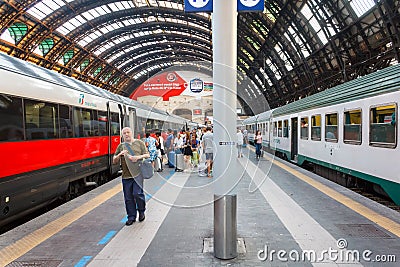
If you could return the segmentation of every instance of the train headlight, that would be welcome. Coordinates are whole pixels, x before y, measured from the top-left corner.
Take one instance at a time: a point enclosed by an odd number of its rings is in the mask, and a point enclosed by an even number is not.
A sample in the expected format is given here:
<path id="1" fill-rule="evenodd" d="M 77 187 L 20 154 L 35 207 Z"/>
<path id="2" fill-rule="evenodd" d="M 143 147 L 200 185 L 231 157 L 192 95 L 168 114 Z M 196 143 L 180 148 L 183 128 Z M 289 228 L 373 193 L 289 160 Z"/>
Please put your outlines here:
<path id="1" fill-rule="evenodd" d="M 5 203 L 8 203 L 10 201 L 10 197 L 8 196 L 4 198 Z"/>

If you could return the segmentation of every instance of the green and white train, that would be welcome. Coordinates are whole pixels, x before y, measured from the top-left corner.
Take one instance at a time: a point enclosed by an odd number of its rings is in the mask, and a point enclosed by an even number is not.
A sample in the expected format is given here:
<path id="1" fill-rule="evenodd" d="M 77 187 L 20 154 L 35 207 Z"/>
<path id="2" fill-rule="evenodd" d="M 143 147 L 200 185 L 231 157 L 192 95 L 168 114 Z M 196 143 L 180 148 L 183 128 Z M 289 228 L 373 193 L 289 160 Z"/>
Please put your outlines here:
<path id="1" fill-rule="evenodd" d="M 312 166 L 315 172 L 348 187 L 357 186 L 366 188 L 388 196 L 398 205 L 400 205 L 400 149 L 398 145 L 399 136 L 398 125 L 398 107 L 400 100 L 400 64 L 398 64 L 340 85 L 286 105 L 257 115 L 244 120 L 243 123 L 248 131 L 250 143 L 253 139 L 255 130 L 261 130 L 263 137 L 263 149 L 274 153 L 299 165 L 307 165 Z"/>

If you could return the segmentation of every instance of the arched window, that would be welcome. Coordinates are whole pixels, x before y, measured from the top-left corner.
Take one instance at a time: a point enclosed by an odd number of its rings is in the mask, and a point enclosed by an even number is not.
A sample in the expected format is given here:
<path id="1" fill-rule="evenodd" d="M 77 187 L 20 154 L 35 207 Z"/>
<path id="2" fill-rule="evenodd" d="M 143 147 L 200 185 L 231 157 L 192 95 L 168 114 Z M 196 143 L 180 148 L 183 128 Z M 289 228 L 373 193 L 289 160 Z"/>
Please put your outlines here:
<path id="1" fill-rule="evenodd" d="M 120 77 L 117 77 L 113 79 L 112 82 L 110 82 L 111 85 L 115 85 L 120 81 Z"/>
<path id="2" fill-rule="evenodd" d="M 102 66 L 100 66 L 94 71 L 93 76 L 94 77 L 95 77 L 101 72 L 102 68 Z"/>
<path id="3" fill-rule="evenodd" d="M 63 55 L 63 59 L 64 65 L 68 65 L 66 64 L 71 60 L 74 55 L 74 50 L 69 50 Z"/>
<path id="4" fill-rule="evenodd" d="M 39 49 L 42 53 L 44 57 L 54 46 L 54 40 L 50 38 L 46 38 L 43 42 L 39 44 Z"/>
<path id="5" fill-rule="evenodd" d="M 112 73 L 113 72 L 108 72 L 107 74 L 103 76 L 103 81 L 106 81 L 111 77 Z"/>
<path id="6" fill-rule="evenodd" d="M 90 61 L 89 59 L 86 59 L 81 63 L 80 68 L 80 72 L 81 72 L 89 65 Z"/>
<path id="7" fill-rule="evenodd" d="M 12 38 L 14 39 L 16 45 L 24 36 L 25 36 L 28 30 L 28 28 L 26 24 L 19 22 L 17 22 L 8 28 L 8 30 Z"/>

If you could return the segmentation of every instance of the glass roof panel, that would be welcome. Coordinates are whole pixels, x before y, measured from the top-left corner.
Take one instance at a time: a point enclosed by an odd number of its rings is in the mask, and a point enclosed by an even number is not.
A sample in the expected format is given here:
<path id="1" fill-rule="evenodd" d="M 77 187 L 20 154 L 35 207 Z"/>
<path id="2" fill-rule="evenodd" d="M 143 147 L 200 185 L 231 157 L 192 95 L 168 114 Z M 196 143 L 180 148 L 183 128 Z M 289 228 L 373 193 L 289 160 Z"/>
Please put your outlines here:
<path id="1" fill-rule="evenodd" d="M 106 11 L 105 6 L 99 6 L 101 7 L 97 7 L 93 10 L 92 11 L 92 12 L 96 12 L 101 15 L 103 15 L 107 14 L 107 9 Z"/>
<path id="2" fill-rule="evenodd" d="M 75 28 L 67 27 L 65 27 L 71 31 L 90 20 L 94 18 L 96 18 L 102 15 L 109 14 L 116 11 L 129 9 L 134 7 L 131 1 L 119 1 L 121 2 L 117 2 L 99 6 L 95 8 L 85 12 L 81 15 L 79 15 L 71 19 L 60 27 L 65 26 L 65 24 L 70 23 L 75 26 Z M 76 21 L 80 21 L 77 24 Z"/>
<path id="3" fill-rule="evenodd" d="M 304 15 L 307 20 L 309 20 L 312 16 L 313 18 L 313 14 L 311 10 L 308 5 L 304 5 L 304 6 L 300 12 Z"/>
<path id="4" fill-rule="evenodd" d="M 275 75 L 275 76 L 278 80 L 281 79 L 281 74 L 280 76 L 279 68 L 277 68 L 273 62 L 268 58 L 267 60 L 266 58 L 266 64 L 272 71 Z"/>
<path id="5" fill-rule="evenodd" d="M 371 8 L 375 6 L 375 4 L 374 0 L 349 0 L 350 4 L 350 5 L 359 17 L 360 17 L 370 10 Z"/>
<path id="6" fill-rule="evenodd" d="M 87 20 L 91 20 L 93 19 L 98 15 L 94 13 L 96 12 L 93 12 L 93 10 L 90 10 L 88 11 L 83 13 L 80 15 L 86 19 Z"/>
<path id="7" fill-rule="evenodd" d="M 321 26 L 316 17 L 308 5 L 304 5 L 304 6 L 301 11 L 301 12 L 306 18 L 309 22 L 311 26 L 317 34 L 322 43 L 322 44 L 326 44 L 328 41 L 326 36 L 324 32 L 322 31 Z M 310 4 L 315 5 L 312 1 L 307 4 Z M 320 16 L 324 16 L 322 12 L 320 15 Z M 317 9 L 318 9 L 318 7 L 314 7 Z"/>
<path id="8" fill-rule="evenodd" d="M 43 19 L 46 15 L 41 11 L 34 7 L 30 8 L 27 12 L 28 13 L 35 17 L 36 18 L 40 19 L 39 20 Z"/>
<path id="9" fill-rule="evenodd" d="M 73 18 L 70 20 L 69 19 L 70 24 L 74 26 L 76 28 L 80 26 L 81 25 L 83 24 L 76 18 L 78 17 L 75 17 Z"/>
<path id="10" fill-rule="evenodd" d="M 39 3 L 27 10 L 27 14 L 28 13 L 34 16 L 40 20 L 41 20 L 54 11 L 54 10 L 49 7 L 49 6 L 45 4 L 45 1 Z M 35 12 L 31 12 L 32 10 L 37 11 Z"/>
<path id="11" fill-rule="evenodd" d="M 4 31 L 3 34 L 1 34 L 0 38 L 11 43 L 14 43 L 14 40 L 11 36 L 9 31 Z"/>

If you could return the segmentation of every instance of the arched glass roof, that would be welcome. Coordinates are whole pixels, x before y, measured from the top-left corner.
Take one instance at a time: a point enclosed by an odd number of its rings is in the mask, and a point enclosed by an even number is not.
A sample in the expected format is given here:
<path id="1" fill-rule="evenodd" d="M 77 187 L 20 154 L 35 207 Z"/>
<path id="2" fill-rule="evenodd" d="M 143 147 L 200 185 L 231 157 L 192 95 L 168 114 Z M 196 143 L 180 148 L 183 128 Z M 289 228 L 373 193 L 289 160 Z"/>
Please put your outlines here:
<path id="1" fill-rule="evenodd" d="M 40 0 L 34 1 L 16 1 L 13 5 L 9 1 L 0 3 L 0 15 L 3 22 L 0 39 L 0 49 L 4 52 L 25 59 L 123 95 L 128 95 L 150 76 L 171 66 L 196 61 L 212 62 L 212 44 L 211 13 L 184 13 L 183 0 L 131 0 L 127 1 L 105 0 Z M 244 77 L 238 77 L 238 83 L 246 82 L 246 86 L 241 87 L 246 98 L 255 100 L 260 96 L 264 96 L 273 108 L 385 67 L 399 62 L 399 9 L 399 1 L 353 0 L 309 0 L 305 1 L 285 0 L 265 1 L 264 13 L 239 13 L 238 18 L 238 70 Z M 47 50 L 37 49 L 45 40 L 55 44 Z M 18 34 L 14 31 L 25 25 L 28 31 Z"/>

